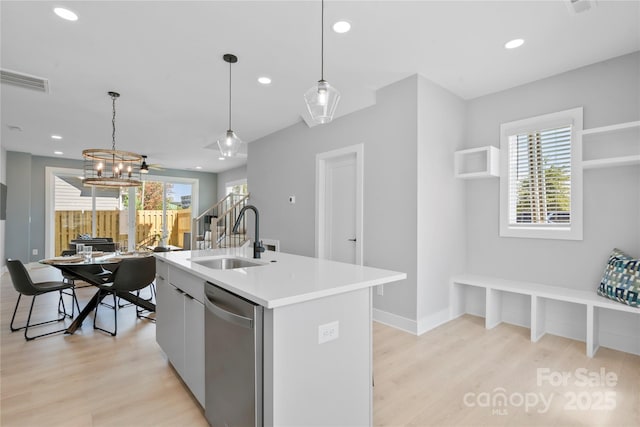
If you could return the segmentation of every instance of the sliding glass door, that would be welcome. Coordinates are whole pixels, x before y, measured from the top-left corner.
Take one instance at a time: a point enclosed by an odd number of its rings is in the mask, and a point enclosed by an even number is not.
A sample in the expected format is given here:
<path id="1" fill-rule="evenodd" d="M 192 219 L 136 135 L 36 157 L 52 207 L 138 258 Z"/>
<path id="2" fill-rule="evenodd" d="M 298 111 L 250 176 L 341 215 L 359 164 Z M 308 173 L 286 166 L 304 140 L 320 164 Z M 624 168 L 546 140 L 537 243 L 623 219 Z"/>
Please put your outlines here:
<path id="1" fill-rule="evenodd" d="M 181 248 L 188 248 L 190 240 L 192 214 L 195 210 L 194 202 L 196 182 L 193 180 L 163 177 L 154 177 L 143 182 L 136 196 L 136 244 L 143 247 L 166 246 Z"/>
<path id="2" fill-rule="evenodd" d="M 181 248 L 188 247 L 190 240 L 192 212 L 197 212 L 197 196 L 198 181 L 194 179 L 162 177 L 150 179 L 137 188 L 104 188 L 82 186 L 82 171 L 73 169 L 47 168 L 47 178 L 46 205 L 47 215 L 45 251 L 46 256 L 60 255 L 69 245 L 70 240 L 84 236 L 112 238 L 116 243 L 126 241 L 129 249 L 152 248 L 158 245 L 169 245 Z"/>

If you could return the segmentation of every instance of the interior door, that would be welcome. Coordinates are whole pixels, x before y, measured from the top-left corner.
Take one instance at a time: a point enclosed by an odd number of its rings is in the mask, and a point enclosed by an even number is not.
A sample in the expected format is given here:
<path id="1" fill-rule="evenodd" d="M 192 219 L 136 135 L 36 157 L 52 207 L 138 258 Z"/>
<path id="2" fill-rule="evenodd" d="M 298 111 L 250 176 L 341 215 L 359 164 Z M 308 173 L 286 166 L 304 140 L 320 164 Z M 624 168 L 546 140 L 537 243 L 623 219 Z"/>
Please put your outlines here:
<path id="1" fill-rule="evenodd" d="M 326 257 L 332 260 L 350 263 L 356 263 L 356 177 L 356 153 L 351 153 L 327 160 L 325 172 L 325 189 L 326 193 L 325 204 L 325 237 Z"/>

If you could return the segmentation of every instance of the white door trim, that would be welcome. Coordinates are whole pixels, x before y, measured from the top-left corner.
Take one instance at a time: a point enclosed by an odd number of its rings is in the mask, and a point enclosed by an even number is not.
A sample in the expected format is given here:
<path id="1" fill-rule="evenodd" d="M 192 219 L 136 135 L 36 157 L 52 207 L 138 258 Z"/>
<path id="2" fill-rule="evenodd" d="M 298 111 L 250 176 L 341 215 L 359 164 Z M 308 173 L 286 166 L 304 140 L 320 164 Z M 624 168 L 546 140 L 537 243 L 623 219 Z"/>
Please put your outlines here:
<path id="1" fill-rule="evenodd" d="M 354 145 L 318 154 L 316 156 L 316 205 L 315 238 L 316 243 L 315 252 L 315 256 L 319 258 L 326 258 L 326 250 L 323 237 L 325 233 L 324 227 L 325 221 L 326 193 L 325 183 L 326 175 L 326 162 L 331 159 L 353 153 L 356 157 L 356 216 L 355 220 L 356 228 L 356 264 L 363 265 L 363 196 L 364 192 L 363 183 L 363 178 L 364 144 Z"/>
<path id="2" fill-rule="evenodd" d="M 45 166 L 45 244 L 43 258 L 55 256 L 60 254 L 55 254 L 55 193 L 55 176 L 59 175 L 78 176 L 83 176 L 83 170 L 79 169 Z"/>

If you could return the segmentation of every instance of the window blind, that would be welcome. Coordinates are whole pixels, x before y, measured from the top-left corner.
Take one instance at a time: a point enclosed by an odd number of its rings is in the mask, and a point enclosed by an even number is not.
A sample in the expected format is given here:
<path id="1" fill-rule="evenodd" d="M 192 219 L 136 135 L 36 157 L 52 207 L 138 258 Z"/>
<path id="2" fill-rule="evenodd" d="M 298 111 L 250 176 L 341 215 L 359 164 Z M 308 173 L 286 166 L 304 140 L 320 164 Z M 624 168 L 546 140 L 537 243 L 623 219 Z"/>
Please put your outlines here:
<path id="1" fill-rule="evenodd" d="M 570 213 L 571 199 L 571 125 L 552 129 L 528 132 L 509 136 L 509 225 L 516 225 L 552 226 L 562 225 L 566 226 L 571 223 Z"/>

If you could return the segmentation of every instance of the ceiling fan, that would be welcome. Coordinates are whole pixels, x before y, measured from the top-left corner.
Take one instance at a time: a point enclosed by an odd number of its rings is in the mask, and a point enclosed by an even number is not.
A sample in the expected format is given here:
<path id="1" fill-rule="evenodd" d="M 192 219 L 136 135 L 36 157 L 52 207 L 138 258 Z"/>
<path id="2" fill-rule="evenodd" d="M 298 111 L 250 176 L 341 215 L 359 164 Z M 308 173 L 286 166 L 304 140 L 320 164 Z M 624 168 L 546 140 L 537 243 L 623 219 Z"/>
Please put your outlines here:
<path id="1" fill-rule="evenodd" d="M 143 159 L 141 164 L 140 167 L 140 172 L 144 174 L 150 173 L 149 172 L 149 170 L 155 170 L 162 171 L 164 170 L 161 166 L 160 164 L 147 164 L 146 160 L 148 156 L 146 155 L 141 155 L 142 159 Z"/>

